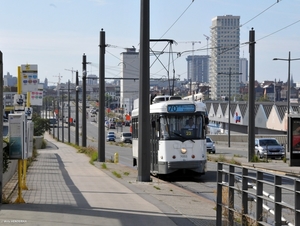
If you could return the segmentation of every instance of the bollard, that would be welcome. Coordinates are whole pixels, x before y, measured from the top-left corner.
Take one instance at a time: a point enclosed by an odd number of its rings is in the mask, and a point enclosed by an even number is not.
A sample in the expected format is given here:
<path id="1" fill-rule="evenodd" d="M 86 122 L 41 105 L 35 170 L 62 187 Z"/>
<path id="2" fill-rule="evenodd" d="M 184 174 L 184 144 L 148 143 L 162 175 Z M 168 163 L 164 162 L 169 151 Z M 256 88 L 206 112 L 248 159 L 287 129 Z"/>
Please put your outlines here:
<path id="1" fill-rule="evenodd" d="M 119 161 L 119 154 L 116 152 L 114 155 L 114 163 L 118 163 Z"/>

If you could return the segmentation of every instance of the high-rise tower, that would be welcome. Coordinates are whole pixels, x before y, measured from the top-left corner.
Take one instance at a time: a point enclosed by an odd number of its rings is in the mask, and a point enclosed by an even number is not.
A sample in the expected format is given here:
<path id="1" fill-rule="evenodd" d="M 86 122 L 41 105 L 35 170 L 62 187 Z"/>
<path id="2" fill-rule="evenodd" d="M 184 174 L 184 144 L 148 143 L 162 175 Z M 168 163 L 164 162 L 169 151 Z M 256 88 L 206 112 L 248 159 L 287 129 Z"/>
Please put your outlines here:
<path id="1" fill-rule="evenodd" d="M 208 83 L 209 65 L 209 56 L 207 55 L 191 55 L 193 56 L 189 56 L 186 58 L 187 62 L 187 77 L 189 81 L 194 82 L 204 83 Z"/>
<path id="2" fill-rule="evenodd" d="M 225 97 L 229 95 L 229 78 L 231 78 L 231 96 L 239 93 L 239 74 L 240 36 L 240 16 L 224 15 L 226 16 L 218 16 L 212 19 L 211 34 L 211 48 L 210 71 L 209 78 L 211 99 L 218 99 L 225 96 Z"/>

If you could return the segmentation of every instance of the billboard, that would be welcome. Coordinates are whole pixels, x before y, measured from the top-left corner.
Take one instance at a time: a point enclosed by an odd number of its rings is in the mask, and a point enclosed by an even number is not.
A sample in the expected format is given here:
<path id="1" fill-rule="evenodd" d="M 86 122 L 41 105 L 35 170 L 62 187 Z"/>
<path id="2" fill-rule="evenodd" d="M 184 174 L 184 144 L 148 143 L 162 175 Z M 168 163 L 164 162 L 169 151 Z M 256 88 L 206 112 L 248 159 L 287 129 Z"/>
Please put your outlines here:
<path id="1" fill-rule="evenodd" d="M 289 141 L 290 159 L 290 166 L 300 166 L 300 116 L 289 116 L 289 132 L 288 130 L 289 136 Z"/>

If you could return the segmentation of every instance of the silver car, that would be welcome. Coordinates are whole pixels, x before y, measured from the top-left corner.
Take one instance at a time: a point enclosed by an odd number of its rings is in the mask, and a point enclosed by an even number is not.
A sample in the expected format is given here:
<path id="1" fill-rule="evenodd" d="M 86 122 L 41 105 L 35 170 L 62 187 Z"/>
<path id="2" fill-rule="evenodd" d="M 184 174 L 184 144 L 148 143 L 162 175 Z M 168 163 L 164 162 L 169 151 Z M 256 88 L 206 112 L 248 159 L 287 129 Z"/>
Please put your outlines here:
<path id="1" fill-rule="evenodd" d="M 210 137 L 206 137 L 206 144 L 207 152 L 215 154 L 216 152 L 215 143 Z"/>
<path id="2" fill-rule="evenodd" d="M 122 133 L 120 137 L 120 141 L 126 143 L 130 143 L 131 145 L 132 141 L 132 133 L 128 132 L 123 132 L 125 133 Z"/>
<path id="3" fill-rule="evenodd" d="M 255 152 L 259 158 L 279 158 L 283 159 L 285 155 L 285 148 L 274 138 L 256 138 L 255 141 Z"/>

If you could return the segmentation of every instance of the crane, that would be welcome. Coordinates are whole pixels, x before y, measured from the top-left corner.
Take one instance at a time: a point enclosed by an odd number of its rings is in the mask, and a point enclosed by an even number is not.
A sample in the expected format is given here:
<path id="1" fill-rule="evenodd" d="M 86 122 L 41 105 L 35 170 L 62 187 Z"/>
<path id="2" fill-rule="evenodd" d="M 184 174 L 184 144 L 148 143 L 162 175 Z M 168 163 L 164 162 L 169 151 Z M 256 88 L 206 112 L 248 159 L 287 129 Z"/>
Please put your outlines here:
<path id="1" fill-rule="evenodd" d="M 60 75 L 55 75 L 52 77 L 58 77 L 58 82 L 57 85 L 58 83 L 57 93 L 58 97 L 59 95 L 60 85 L 62 76 L 59 74 Z"/>
<path id="2" fill-rule="evenodd" d="M 59 73 L 59 75 L 55 75 L 52 77 L 58 77 L 58 85 L 60 85 L 61 79 L 63 76 L 62 77 Z"/>
<path id="3" fill-rule="evenodd" d="M 185 42 L 180 42 L 183 43 L 192 43 L 192 52 L 194 55 L 194 47 L 195 43 L 201 43 L 201 41 L 189 41 Z"/>
<path id="4" fill-rule="evenodd" d="M 208 51 L 209 43 L 208 45 L 209 40 L 209 36 L 208 36 L 204 34 L 202 34 L 206 37 L 207 43 L 207 54 L 208 56 Z"/>
<path id="5" fill-rule="evenodd" d="M 71 71 L 72 73 L 72 79 L 71 80 L 73 84 L 73 73 L 77 71 L 72 69 L 74 68 L 70 69 L 64 69 L 67 71 Z"/>

